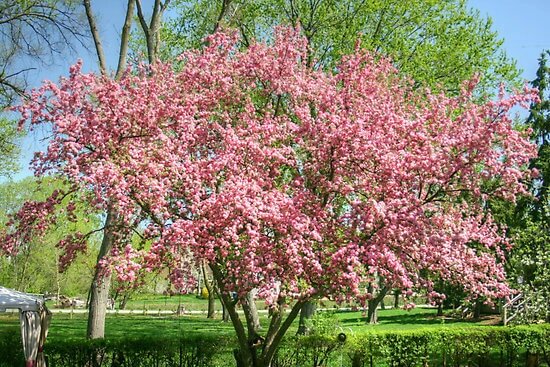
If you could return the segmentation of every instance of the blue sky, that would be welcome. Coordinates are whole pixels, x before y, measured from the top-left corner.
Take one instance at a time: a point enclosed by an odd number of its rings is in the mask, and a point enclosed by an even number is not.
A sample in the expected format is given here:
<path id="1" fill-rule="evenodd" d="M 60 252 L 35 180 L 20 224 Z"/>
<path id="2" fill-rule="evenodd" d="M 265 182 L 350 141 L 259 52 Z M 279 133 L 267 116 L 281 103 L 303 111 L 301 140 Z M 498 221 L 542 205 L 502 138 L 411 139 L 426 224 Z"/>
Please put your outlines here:
<path id="1" fill-rule="evenodd" d="M 548 18 L 550 11 L 550 0 L 467 0 L 470 7 L 478 9 L 483 16 L 490 16 L 493 21 L 493 28 L 504 41 L 503 46 L 509 56 L 517 61 L 518 67 L 523 70 L 522 77 L 527 80 L 535 79 L 538 58 L 543 49 L 550 49 L 550 28 Z M 121 0 L 116 1 L 98 0 L 92 2 L 99 26 L 109 66 L 114 69 L 117 61 L 119 36 L 124 18 L 126 2 Z M 67 74 L 69 65 L 74 63 L 78 57 L 84 60 L 84 71 L 97 71 L 95 54 L 82 50 L 77 54 L 68 55 L 49 67 L 40 67 L 28 76 L 31 86 L 38 86 L 42 80 L 57 80 L 59 76 Z M 23 141 L 23 156 L 21 161 L 22 171 L 13 178 L 18 179 L 29 175 L 28 164 L 34 151 L 43 149 L 44 145 L 37 136 L 30 136 Z M 143 6 L 147 9 L 150 1 L 145 0 Z"/>
<path id="2" fill-rule="evenodd" d="M 528 80 L 534 79 L 538 65 L 538 59 L 543 49 L 550 49 L 550 27 L 549 23 L 550 9 L 550 0 L 469 0 L 468 2 L 471 7 L 479 10 L 482 15 L 491 17 L 493 21 L 493 28 L 504 41 L 504 48 L 509 56 L 517 60 L 518 67 L 524 70 L 522 77 Z"/>

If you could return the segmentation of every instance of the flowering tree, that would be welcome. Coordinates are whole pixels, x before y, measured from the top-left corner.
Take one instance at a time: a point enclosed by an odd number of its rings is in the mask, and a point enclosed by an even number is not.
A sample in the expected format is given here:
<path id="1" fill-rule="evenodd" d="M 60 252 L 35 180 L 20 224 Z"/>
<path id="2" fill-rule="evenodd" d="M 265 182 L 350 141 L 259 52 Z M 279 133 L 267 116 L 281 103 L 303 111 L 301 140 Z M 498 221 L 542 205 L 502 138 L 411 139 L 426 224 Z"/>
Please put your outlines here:
<path id="1" fill-rule="evenodd" d="M 512 200 L 526 189 L 519 182 L 526 173 L 522 170 L 536 149 L 512 127 L 506 112 L 518 103 L 526 103 L 535 95 L 529 92 L 479 106 L 472 102 L 473 80 L 456 99 L 413 90 L 411 81 L 401 78 L 389 61 L 360 51 L 343 59 L 334 71 L 313 70 L 305 65 L 307 43 L 291 29 L 279 29 L 273 46 L 257 43 L 242 52 L 235 47 L 236 37 L 219 33 L 208 38 L 205 50 L 184 53 L 177 68 L 160 62 L 124 76 L 118 81 L 80 72 L 80 64 L 71 68 L 70 76 L 58 84 L 47 83 L 20 108 L 24 121 L 52 126 L 53 136 L 47 151 L 36 156 L 35 167 L 37 175 L 58 174 L 66 178 L 79 196 L 58 193 L 44 204 L 24 207 L 1 243 L 5 252 L 17 251 L 17 244 L 30 230 L 54 224 L 54 205 L 62 200 L 84 199 L 99 208 L 114 206 L 126 228 L 143 228 L 144 245 L 138 249 L 125 242 L 122 234 L 109 259 L 100 265 L 130 282 L 142 272 L 169 266 L 171 281 L 183 287 L 188 280 L 185 262 L 190 255 L 209 264 L 237 334 L 240 349 L 236 356 L 243 366 L 269 366 L 278 345 L 305 301 L 327 296 L 339 301 L 372 299 L 376 284 L 411 292 L 419 287 L 432 291 L 431 275 L 463 286 L 471 295 L 498 298 L 509 294 L 501 261 L 507 243 L 489 214 L 481 210 L 488 197 L 495 195 Z M 232 293 L 241 301 L 254 288 L 270 307 L 271 324 L 261 339 L 240 320 Z M 72 236 L 63 243 L 69 255 L 81 248 L 86 235 Z"/>

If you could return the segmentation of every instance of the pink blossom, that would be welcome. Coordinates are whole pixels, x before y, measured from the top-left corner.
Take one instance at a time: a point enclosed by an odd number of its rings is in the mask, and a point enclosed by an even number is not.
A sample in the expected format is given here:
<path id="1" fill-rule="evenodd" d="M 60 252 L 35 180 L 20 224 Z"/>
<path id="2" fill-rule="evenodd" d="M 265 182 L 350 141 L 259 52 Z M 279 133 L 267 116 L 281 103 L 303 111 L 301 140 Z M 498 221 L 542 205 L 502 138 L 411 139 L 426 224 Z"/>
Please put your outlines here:
<path id="1" fill-rule="evenodd" d="M 182 291 L 193 281 L 191 259 L 219 269 L 225 290 L 243 294 L 254 288 L 271 303 L 283 297 L 302 299 L 327 296 L 339 300 L 368 297 L 359 284 L 378 278 L 406 293 L 427 286 L 426 273 L 463 286 L 470 294 L 498 298 L 509 293 L 501 260 L 508 244 L 503 231 L 483 209 L 482 181 L 492 180 L 496 189 L 489 194 L 512 200 L 526 191 L 520 181 L 531 173 L 523 169 L 536 151 L 525 135 L 514 130 L 508 113 L 514 106 L 531 101 L 536 95 L 530 90 L 479 105 L 472 96 L 477 79 L 466 82 L 459 96 L 453 97 L 413 89 L 411 81 L 404 80 L 389 61 L 359 50 L 344 58 L 334 73 L 306 67 L 307 43 L 294 30 L 279 28 L 273 45 L 255 43 L 244 52 L 236 47 L 236 33 L 212 35 L 203 51 L 189 51 L 181 56 L 181 70 L 165 62 L 128 72 L 120 81 L 81 72 L 81 62 L 71 67 L 70 76 L 57 83 L 46 83 L 19 107 L 23 124 L 51 126 L 53 135 L 46 152 L 35 155 L 34 168 L 38 176 L 55 173 L 83 192 L 82 198 L 97 209 L 114 208 L 125 225 L 141 228 L 148 245 L 138 250 L 126 242 L 122 234 L 107 265 L 123 281 L 134 282 L 142 273 L 168 267 L 170 280 Z M 28 203 L 16 217 L 1 243 L 5 252 L 13 254 L 32 228 L 39 233 L 56 220 L 50 209 L 57 203 L 55 197 L 44 203 Z M 65 244 L 67 260 L 83 247 Z"/>

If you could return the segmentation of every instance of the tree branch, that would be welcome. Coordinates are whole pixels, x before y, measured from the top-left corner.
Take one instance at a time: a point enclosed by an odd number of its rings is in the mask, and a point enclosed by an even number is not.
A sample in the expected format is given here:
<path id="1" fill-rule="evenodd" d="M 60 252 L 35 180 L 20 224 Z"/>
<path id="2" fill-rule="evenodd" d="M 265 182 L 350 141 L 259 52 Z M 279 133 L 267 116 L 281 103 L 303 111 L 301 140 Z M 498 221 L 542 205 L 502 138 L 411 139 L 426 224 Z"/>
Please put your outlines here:
<path id="1" fill-rule="evenodd" d="M 126 63 L 128 46 L 129 38 L 131 29 L 132 21 L 135 5 L 135 0 L 128 0 L 128 2 L 125 21 L 122 30 L 120 47 L 118 63 L 116 72 L 115 79 L 120 79 L 126 67 Z"/>
<path id="2" fill-rule="evenodd" d="M 90 3 L 90 0 L 83 0 L 83 4 L 85 8 L 87 18 L 90 29 L 94 42 L 98 59 L 101 74 L 106 76 L 107 71 L 105 57 L 98 30 L 97 27 Z"/>

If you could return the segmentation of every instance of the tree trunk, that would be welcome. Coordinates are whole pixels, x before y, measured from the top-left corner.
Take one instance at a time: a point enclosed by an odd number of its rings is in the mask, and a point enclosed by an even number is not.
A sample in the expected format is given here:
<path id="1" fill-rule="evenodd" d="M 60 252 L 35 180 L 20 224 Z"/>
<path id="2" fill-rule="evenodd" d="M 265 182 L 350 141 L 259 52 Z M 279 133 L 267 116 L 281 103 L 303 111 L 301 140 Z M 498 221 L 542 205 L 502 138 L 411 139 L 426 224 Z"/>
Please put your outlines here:
<path id="1" fill-rule="evenodd" d="M 368 301 L 367 320 L 368 324 L 376 324 L 378 321 L 378 317 L 377 308 L 380 303 L 383 299 L 387 293 L 389 289 L 388 287 L 385 287 L 381 288 L 378 295 L 372 299 Z"/>
<path id="2" fill-rule="evenodd" d="M 208 292 L 208 305 L 207 318 L 211 319 L 215 317 L 215 291 L 214 287 L 213 280 L 211 282 L 208 278 L 207 271 L 206 267 L 208 266 L 204 263 L 202 264 L 201 265 L 201 269 L 203 277 L 204 284 Z"/>
<path id="3" fill-rule="evenodd" d="M 208 303 L 207 318 L 211 319 L 215 318 L 215 300 L 216 298 L 214 293 L 209 291 L 208 296 Z"/>
<path id="4" fill-rule="evenodd" d="M 400 292 L 399 290 L 395 290 L 394 293 L 394 303 L 393 308 L 396 309 L 399 307 L 399 300 Z"/>
<path id="5" fill-rule="evenodd" d="M 217 264 L 211 262 L 210 266 L 212 273 L 218 287 L 220 297 L 225 305 L 231 320 L 237 337 L 238 345 L 238 349 L 233 351 L 237 366 L 241 367 L 270 367 L 275 353 L 278 348 L 283 337 L 298 315 L 303 305 L 303 302 L 297 301 L 291 308 L 286 318 L 283 317 L 287 306 L 284 297 L 279 298 L 277 303 L 273 305 L 270 324 L 264 338 L 259 335 L 249 334 L 255 328 L 250 325 L 244 326 L 236 310 L 236 301 L 229 292 L 224 289 L 225 285 L 223 280 L 225 275 Z M 251 298 L 250 293 L 244 298 L 240 299 L 241 303 L 247 303 Z"/>
<path id="6" fill-rule="evenodd" d="M 248 292 L 245 299 L 242 303 L 243 311 L 246 319 L 249 337 L 250 338 L 254 338 L 258 336 L 261 329 L 257 308 L 255 302 L 256 289 L 253 289 L 249 292 Z"/>
<path id="7" fill-rule="evenodd" d="M 225 322 L 229 322 L 230 320 L 229 312 L 228 312 L 227 308 L 223 302 L 221 302 L 222 304 L 222 321 Z"/>
<path id="8" fill-rule="evenodd" d="M 122 299 L 119 303 L 119 309 L 121 310 L 125 310 L 126 308 L 127 303 L 130 298 L 130 295 L 126 293 L 124 293 Z"/>
<path id="9" fill-rule="evenodd" d="M 437 311 L 437 315 L 438 317 L 443 316 L 443 307 L 442 303 L 439 303 L 438 306 Z"/>
<path id="10" fill-rule="evenodd" d="M 528 352 L 527 351 L 526 358 L 526 367 L 535 367 L 539 366 L 539 355 Z"/>
<path id="11" fill-rule="evenodd" d="M 308 320 L 312 318 L 316 310 L 316 305 L 314 302 L 308 301 L 302 307 L 300 311 L 299 325 L 297 335 L 305 335 L 309 333 L 310 329 L 308 325 Z"/>
<path id="12" fill-rule="evenodd" d="M 89 339 L 104 338 L 104 334 L 106 313 L 106 307 L 108 299 L 111 280 L 111 276 L 105 273 L 99 264 L 104 257 L 108 256 L 114 244 L 113 225 L 116 214 L 109 208 L 107 215 L 103 238 L 98 256 L 97 263 L 89 295 L 88 310 L 89 310 L 87 330 L 87 336 Z"/>
<path id="13" fill-rule="evenodd" d="M 480 301 L 476 301 L 474 307 L 474 313 L 473 317 L 476 321 L 477 320 L 480 318 L 481 314 L 482 303 Z"/>
<path id="14" fill-rule="evenodd" d="M 374 300 L 369 300 L 368 302 L 367 317 L 367 322 L 370 324 L 377 324 L 378 322 L 378 318 L 377 307 L 378 303 Z"/>

